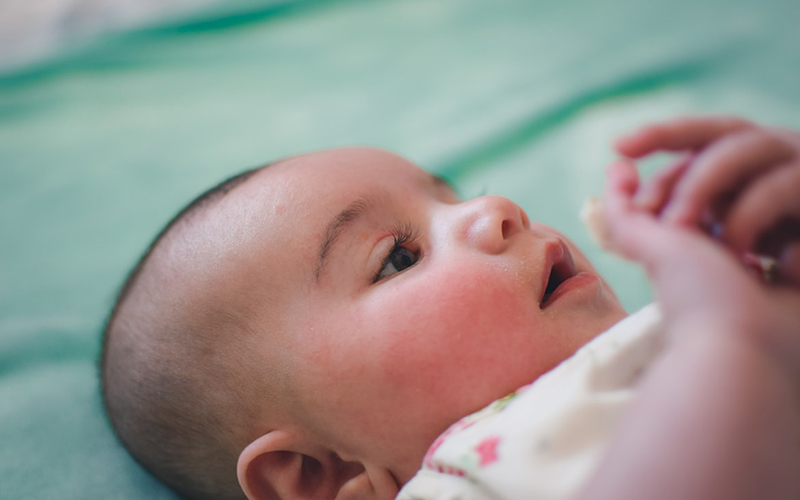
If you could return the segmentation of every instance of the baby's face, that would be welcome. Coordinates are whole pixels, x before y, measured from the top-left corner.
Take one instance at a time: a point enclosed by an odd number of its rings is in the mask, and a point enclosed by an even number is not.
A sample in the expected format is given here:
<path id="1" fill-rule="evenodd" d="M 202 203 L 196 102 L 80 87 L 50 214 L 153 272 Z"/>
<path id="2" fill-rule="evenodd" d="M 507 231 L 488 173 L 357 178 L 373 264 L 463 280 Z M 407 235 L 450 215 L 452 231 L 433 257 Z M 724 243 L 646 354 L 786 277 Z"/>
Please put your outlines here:
<path id="1" fill-rule="evenodd" d="M 347 460 L 371 459 L 382 463 L 403 483 L 416 471 L 428 446 L 450 423 L 532 381 L 572 354 L 576 349 L 626 315 L 613 293 L 575 246 L 556 230 L 530 221 L 520 207 L 503 197 L 489 196 L 463 201 L 443 182 L 398 156 L 371 149 L 343 149 L 300 156 L 266 168 L 233 192 L 223 208 L 247 220 L 249 237 L 235 248 L 246 268 L 235 274 L 241 279 L 269 283 L 270 295 L 242 297 L 257 325 L 264 325 L 263 359 L 266 365 L 280 367 L 287 403 L 286 425 L 301 426 Z M 546 292 L 548 285 L 559 285 L 554 293 Z"/>

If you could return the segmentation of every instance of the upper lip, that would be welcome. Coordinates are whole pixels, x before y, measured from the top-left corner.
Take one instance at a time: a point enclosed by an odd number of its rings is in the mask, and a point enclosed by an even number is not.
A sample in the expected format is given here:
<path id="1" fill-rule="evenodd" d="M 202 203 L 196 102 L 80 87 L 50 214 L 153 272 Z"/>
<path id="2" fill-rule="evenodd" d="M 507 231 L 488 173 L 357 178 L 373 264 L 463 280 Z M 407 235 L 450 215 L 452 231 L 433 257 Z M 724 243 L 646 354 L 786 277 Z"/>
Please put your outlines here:
<path id="1" fill-rule="evenodd" d="M 539 301 L 540 307 L 544 307 L 551 292 L 558 286 L 576 273 L 571 253 L 565 243 L 559 239 L 553 243 L 548 243 L 545 249 L 545 263 L 541 286 L 539 294 Z M 550 289 L 548 293 L 548 286 Z"/>

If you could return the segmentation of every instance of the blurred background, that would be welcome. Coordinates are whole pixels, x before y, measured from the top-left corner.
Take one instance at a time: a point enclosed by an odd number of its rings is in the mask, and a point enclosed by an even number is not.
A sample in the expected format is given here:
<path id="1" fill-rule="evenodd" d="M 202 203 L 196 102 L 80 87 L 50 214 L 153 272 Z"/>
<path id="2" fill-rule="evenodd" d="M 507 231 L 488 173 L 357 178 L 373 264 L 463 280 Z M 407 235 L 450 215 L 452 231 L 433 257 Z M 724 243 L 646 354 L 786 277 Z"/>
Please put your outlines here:
<path id="1" fill-rule="evenodd" d="M 96 359 L 101 325 L 123 278 L 158 230 L 186 203 L 210 185 L 236 172 L 293 154 L 342 145 L 368 145 L 391 149 L 454 182 L 465 198 L 495 192 L 520 202 L 532 218 L 558 227 L 583 247 L 616 289 L 630 312 L 652 300 L 640 270 L 596 250 L 576 217 L 584 198 L 601 190 L 604 166 L 614 157 L 608 144 L 615 136 L 646 121 L 691 113 L 740 114 L 763 122 L 800 128 L 800 3 L 795 0 L 603 0 L 372 0 L 0 0 L 0 499 L 164 499 L 174 497 L 143 473 L 116 443 L 103 417 L 97 392 Z"/>

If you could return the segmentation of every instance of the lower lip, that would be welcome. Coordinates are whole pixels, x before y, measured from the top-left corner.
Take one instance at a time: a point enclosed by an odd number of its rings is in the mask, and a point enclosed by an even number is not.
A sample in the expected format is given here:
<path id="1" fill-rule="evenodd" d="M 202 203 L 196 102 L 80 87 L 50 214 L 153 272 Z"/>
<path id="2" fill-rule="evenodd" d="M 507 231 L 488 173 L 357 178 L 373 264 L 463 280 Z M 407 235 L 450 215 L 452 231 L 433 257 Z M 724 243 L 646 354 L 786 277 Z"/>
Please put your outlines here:
<path id="1" fill-rule="evenodd" d="M 568 279 L 558 286 L 548 298 L 546 302 L 542 306 L 543 309 L 549 307 L 564 296 L 596 282 L 598 279 L 595 275 L 587 272 L 581 272 Z"/>

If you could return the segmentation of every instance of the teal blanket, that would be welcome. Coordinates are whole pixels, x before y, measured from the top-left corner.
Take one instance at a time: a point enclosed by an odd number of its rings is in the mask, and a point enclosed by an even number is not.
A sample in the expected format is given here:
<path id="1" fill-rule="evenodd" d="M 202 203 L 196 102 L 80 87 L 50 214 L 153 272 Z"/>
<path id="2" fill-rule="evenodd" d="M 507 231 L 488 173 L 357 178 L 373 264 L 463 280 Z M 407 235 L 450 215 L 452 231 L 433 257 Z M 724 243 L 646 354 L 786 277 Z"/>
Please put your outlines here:
<path id="1" fill-rule="evenodd" d="M 652 299 L 640 271 L 593 248 L 576 217 L 583 198 L 600 190 L 604 166 L 613 158 L 608 141 L 644 121 L 686 113 L 733 113 L 770 123 L 800 127 L 800 3 L 794 0 L 679 0 L 656 2 L 636 0 L 566 0 L 306 1 L 284 2 L 253 0 L 97 38 L 0 75 L 0 499 L 159 499 L 173 496 L 140 470 L 116 442 L 103 417 L 98 392 L 96 363 L 101 325 L 121 281 L 154 234 L 182 206 L 203 189 L 232 173 L 294 153 L 342 145 L 369 145 L 392 149 L 456 182 L 465 197 L 497 192 L 518 201 L 532 218 L 559 227 L 586 249 L 632 311 Z"/>

